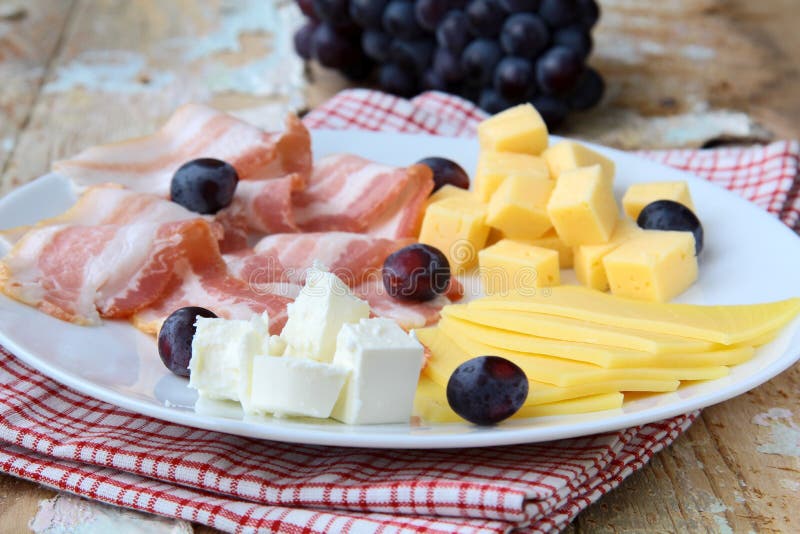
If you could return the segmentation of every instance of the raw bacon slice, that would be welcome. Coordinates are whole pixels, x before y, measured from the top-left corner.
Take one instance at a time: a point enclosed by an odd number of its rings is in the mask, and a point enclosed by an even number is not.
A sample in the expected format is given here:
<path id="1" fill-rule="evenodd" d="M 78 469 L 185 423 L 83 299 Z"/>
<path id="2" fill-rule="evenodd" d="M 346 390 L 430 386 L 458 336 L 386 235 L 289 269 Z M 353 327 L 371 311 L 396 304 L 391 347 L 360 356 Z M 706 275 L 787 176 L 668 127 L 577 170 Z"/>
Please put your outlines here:
<path id="1" fill-rule="evenodd" d="M 429 301 L 420 303 L 399 300 L 387 294 L 381 279 L 369 279 L 353 288 L 353 293 L 368 302 L 374 315 L 395 320 L 400 326 L 407 330 L 435 324 L 439 320 L 441 308 L 451 302 L 444 295 Z"/>
<path id="2" fill-rule="evenodd" d="M 267 133 L 247 123 L 207 106 L 188 104 L 178 109 L 159 131 L 149 136 L 117 143 L 92 147 L 69 159 L 55 162 L 54 169 L 83 187 L 111 181 L 137 191 L 151 193 L 164 197 L 168 195 L 172 176 L 181 165 L 190 160 L 201 157 L 211 157 L 223 160 L 233 165 L 242 181 L 271 179 L 293 175 L 293 190 L 303 189 L 310 173 L 312 162 L 309 132 L 295 115 L 289 115 L 286 120 L 286 130 L 281 133 Z"/>
<path id="3" fill-rule="evenodd" d="M 294 175 L 281 178 L 266 180 L 240 181 L 237 187 L 235 196 L 232 205 L 217 214 L 217 218 L 229 232 L 233 233 L 252 230 L 269 234 L 299 231 L 294 219 L 292 207 L 292 188 L 297 179 Z"/>
<path id="4" fill-rule="evenodd" d="M 425 202 L 433 187 L 432 171 L 425 165 L 413 165 L 407 168 L 397 168 L 376 163 L 355 155 L 341 154 L 324 157 L 316 163 L 307 188 L 295 194 L 293 199 L 295 221 L 303 231 L 340 231 L 364 233 L 391 239 L 416 236 L 424 210 Z"/>

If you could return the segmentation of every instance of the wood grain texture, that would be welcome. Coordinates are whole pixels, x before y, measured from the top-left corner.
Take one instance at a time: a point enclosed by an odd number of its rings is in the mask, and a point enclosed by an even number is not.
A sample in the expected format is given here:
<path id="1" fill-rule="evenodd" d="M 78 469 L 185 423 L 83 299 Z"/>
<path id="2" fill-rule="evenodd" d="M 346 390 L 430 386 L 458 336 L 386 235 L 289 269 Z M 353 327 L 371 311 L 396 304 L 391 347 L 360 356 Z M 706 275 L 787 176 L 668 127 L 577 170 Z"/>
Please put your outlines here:
<path id="1" fill-rule="evenodd" d="M 303 97 L 302 86 L 293 82 L 276 87 L 269 85 L 268 66 L 259 62 L 276 44 L 257 20 L 251 24 L 225 9 L 223 1 L 91 0 L 18 2 L 25 14 L 3 19 L 5 1 L 0 4 L 0 194 L 45 172 L 52 160 L 98 142 L 119 139 L 151 131 L 178 105 L 189 100 L 205 100 L 253 120 L 274 121 L 283 109 L 317 105 L 348 84 L 333 72 L 311 67 L 312 83 Z M 606 0 L 592 61 L 604 74 L 609 87 L 603 107 L 571 118 L 562 132 L 627 148 L 697 146 L 720 139 L 738 141 L 800 137 L 800 98 L 796 97 L 800 73 L 800 11 L 795 0 L 673 0 L 658 2 Z M 754 391 L 708 409 L 686 434 L 606 497 L 582 513 L 566 532 L 800 532 L 800 455 L 797 451 L 800 429 L 800 370 L 797 366 Z M 6 476 L 0 476 L 0 534 L 25 532 L 41 500 L 55 496 L 55 491 Z M 219 31 L 221 27 L 238 29 L 228 42 Z M 197 38 L 216 34 L 214 42 Z M 195 532 L 215 532 L 199 525 Z"/>

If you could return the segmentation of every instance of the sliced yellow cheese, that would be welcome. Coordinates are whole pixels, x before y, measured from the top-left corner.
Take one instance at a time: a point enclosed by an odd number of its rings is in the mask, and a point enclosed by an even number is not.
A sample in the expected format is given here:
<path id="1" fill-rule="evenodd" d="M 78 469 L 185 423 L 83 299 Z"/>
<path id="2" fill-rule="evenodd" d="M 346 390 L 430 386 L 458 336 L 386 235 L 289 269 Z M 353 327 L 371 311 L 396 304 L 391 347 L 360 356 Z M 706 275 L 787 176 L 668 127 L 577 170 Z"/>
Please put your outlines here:
<path id="1" fill-rule="evenodd" d="M 627 329 L 610 325 L 605 325 L 564 317 L 539 313 L 512 311 L 476 309 L 466 305 L 451 305 L 443 308 L 442 315 L 491 327 L 544 338 L 623 348 L 655 354 L 705 352 L 721 348 L 723 346 L 706 341 L 663 334 Z M 647 361 L 647 357 L 642 357 L 642 361 Z"/>
<path id="2" fill-rule="evenodd" d="M 506 179 L 511 176 L 534 179 L 546 180 L 550 178 L 547 165 L 542 158 L 530 155 L 507 152 L 481 151 L 479 156 L 475 178 L 474 192 L 479 200 L 483 202 L 489 202 L 493 194 Z"/>
<path id="3" fill-rule="evenodd" d="M 627 190 L 622 199 L 623 208 L 626 214 L 635 221 L 644 207 L 649 204 L 657 200 L 672 200 L 680 203 L 695 211 L 689 190 L 688 183 L 684 181 L 670 181 L 668 182 L 661 182 L 639 183 L 631 185 Z"/>
<path id="4" fill-rule="evenodd" d="M 552 179 L 557 180 L 564 171 L 572 170 L 577 168 L 599 164 L 602 168 L 602 174 L 604 178 L 609 184 L 613 184 L 615 169 L 615 165 L 613 161 L 605 157 L 583 145 L 573 141 L 562 141 L 547 148 L 542 155 L 548 165 Z"/>
<path id="5" fill-rule="evenodd" d="M 538 247 L 508 239 L 504 239 L 478 252 L 480 269 L 479 274 L 484 292 L 489 295 L 509 292 L 515 289 L 548 287 L 560 284 L 560 275 L 558 253 L 554 250 Z"/>
<path id="6" fill-rule="evenodd" d="M 709 306 L 687 304 L 646 302 L 619 297 L 580 287 L 563 285 L 550 289 L 547 295 L 528 295 L 510 294 L 506 296 L 487 297 L 473 301 L 468 305 L 476 308 L 526 311 L 570 317 L 602 324 L 705 340 L 726 345 L 743 343 L 784 326 L 800 312 L 800 297 L 775 302 L 745 305 Z"/>
<path id="7" fill-rule="evenodd" d="M 450 184 L 445 184 L 428 198 L 428 205 L 438 201 L 450 198 L 460 198 L 469 201 L 473 201 L 477 200 L 472 192 L 459 187 L 454 186 Z"/>
<path id="8" fill-rule="evenodd" d="M 669 231 L 645 230 L 626 241 L 602 259 L 611 292 L 618 296 L 658 302 L 667 302 L 684 291 L 698 278 L 698 265 L 695 253 L 695 241 L 692 233 L 684 231 Z"/>
<path id="9" fill-rule="evenodd" d="M 553 228 L 540 237 L 529 241 L 530 243 L 536 246 L 556 250 L 559 256 L 559 264 L 562 269 L 566 269 L 573 268 L 574 258 L 573 248 L 565 244 L 558 236 Z"/>
<path id="10" fill-rule="evenodd" d="M 602 261 L 604 257 L 632 237 L 642 231 L 635 222 L 625 219 L 620 219 L 617 223 L 611 238 L 608 243 L 597 245 L 580 245 L 574 248 L 573 266 L 577 278 L 584 286 L 601 291 L 606 291 L 608 287 L 608 281 Z"/>
<path id="11" fill-rule="evenodd" d="M 419 237 L 419 242 L 434 246 L 445 254 L 450 264 L 451 269 L 456 273 L 460 273 L 474 266 L 477 262 L 477 253 L 484 247 L 489 231 L 489 226 L 485 223 L 486 207 L 471 199 L 460 197 L 453 197 L 444 199 L 429 205 L 425 212 Z"/>
<path id="12" fill-rule="evenodd" d="M 514 239 L 529 239 L 539 237 L 553 227 L 547 212 L 547 204 L 554 186 L 552 180 L 515 175 L 511 175 L 503 181 L 491 197 L 488 207 L 487 218 L 487 223 L 491 226 L 500 230 L 507 237 Z"/>
<path id="13" fill-rule="evenodd" d="M 618 210 L 611 185 L 603 180 L 601 165 L 596 165 L 563 172 L 556 184 L 547 206 L 547 211 L 558 235 L 565 244 L 571 246 L 607 243 L 611 237 L 618 218 Z"/>
<path id="14" fill-rule="evenodd" d="M 510 108 L 483 121 L 477 126 L 477 131 L 481 149 L 537 155 L 547 148 L 548 142 L 548 131 L 545 123 L 541 116 L 531 104 L 522 104 L 517 106 Z"/>

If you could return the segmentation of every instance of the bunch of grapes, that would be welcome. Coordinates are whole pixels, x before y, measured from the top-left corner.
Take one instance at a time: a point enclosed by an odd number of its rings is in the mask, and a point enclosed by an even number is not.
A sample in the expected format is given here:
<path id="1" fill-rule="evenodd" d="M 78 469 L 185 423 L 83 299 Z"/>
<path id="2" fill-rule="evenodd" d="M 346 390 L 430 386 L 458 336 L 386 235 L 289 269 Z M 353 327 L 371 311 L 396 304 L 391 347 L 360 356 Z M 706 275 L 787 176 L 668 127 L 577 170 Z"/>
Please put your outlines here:
<path id="1" fill-rule="evenodd" d="M 591 30 L 598 20 L 599 8 L 595 0 L 296 0 L 309 21 L 295 33 L 295 50 L 305 59 L 315 59 L 325 67 L 337 69 L 352 80 L 363 81 L 374 75 L 377 83 L 383 90 L 403 96 L 411 96 L 425 90 L 440 90 L 466 97 L 491 114 L 520 103 L 531 101 L 551 128 L 562 122 L 570 110 L 584 110 L 597 105 L 604 91 L 604 82 L 597 72 L 585 64 L 592 49 Z"/>

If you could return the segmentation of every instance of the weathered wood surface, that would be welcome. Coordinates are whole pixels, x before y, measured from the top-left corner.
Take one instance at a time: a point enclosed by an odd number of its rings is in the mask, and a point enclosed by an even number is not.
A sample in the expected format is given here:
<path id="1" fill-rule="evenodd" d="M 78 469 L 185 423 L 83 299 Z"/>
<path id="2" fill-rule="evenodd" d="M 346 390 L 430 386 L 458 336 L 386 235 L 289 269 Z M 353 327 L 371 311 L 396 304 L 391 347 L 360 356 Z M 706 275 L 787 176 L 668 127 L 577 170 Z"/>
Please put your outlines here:
<path id="1" fill-rule="evenodd" d="M 180 102 L 203 100 L 265 124 L 276 119 L 284 109 L 315 106 L 347 84 L 335 74 L 312 67 L 310 85 L 304 89 L 296 62 L 263 61 L 284 41 L 274 39 L 274 24 L 257 9 L 268 1 L 240 2 L 85 0 L 0 0 L 0 194 L 45 172 L 51 160 L 98 142 L 149 132 Z M 797 96 L 800 66 L 800 9 L 795 0 L 674 0 L 666 2 L 606 0 L 592 61 L 604 74 L 609 87 L 603 107 L 570 119 L 562 132 L 626 148 L 695 146 L 722 141 L 742 141 L 800 137 L 800 100 Z M 689 432 L 618 488 L 579 516 L 568 532 L 800 532 L 800 411 L 800 368 L 796 367 L 749 393 L 704 411 Z M 54 491 L 6 476 L 0 476 L 0 534 L 26 531 L 41 502 L 56 495 Z M 270 74 L 277 66 L 283 74 L 277 87 Z M 198 525 L 196 532 L 212 532 Z"/>

